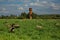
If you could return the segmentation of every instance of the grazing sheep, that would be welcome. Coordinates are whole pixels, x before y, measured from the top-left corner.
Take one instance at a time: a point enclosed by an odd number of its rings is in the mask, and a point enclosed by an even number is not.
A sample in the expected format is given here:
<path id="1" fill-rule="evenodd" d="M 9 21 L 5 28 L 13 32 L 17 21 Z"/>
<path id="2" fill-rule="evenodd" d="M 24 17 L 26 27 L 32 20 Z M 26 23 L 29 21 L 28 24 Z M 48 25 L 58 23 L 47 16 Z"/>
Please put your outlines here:
<path id="1" fill-rule="evenodd" d="M 56 25 L 60 25 L 59 23 L 56 23 Z"/>
<path id="2" fill-rule="evenodd" d="M 4 25 L 7 26 L 7 29 L 8 27 L 10 32 L 14 32 L 15 27 L 16 28 L 19 28 L 19 25 L 16 23 L 9 24 L 8 22 L 4 22 Z"/>
<path id="3" fill-rule="evenodd" d="M 16 24 L 12 24 L 10 28 L 10 32 L 14 32 L 15 27 L 13 26 Z"/>
<path id="4" fill-rule="evenodd" d="M 54 24 L 58 27 L 60 27 L 60 23 L 56 23 Z"/>
<path id="5" fill-rule="evenodd" d="M 19 28 L 19 25 L 17 24 L 14 25 L 15 28 Z"/>
<path id="6" fill-rule="evenodd" d="M 10 32 L 14 32 L 15 27 L 16 28 L 19 28 L 19 25 L 18 24 L 14 24 L 14 23 L 10 25 Z"/>
<path id="7" fill-rule="evenodd" d="M 42 29 L 42 26 L 37 25 L 36 28 L 38 29 Z"/>

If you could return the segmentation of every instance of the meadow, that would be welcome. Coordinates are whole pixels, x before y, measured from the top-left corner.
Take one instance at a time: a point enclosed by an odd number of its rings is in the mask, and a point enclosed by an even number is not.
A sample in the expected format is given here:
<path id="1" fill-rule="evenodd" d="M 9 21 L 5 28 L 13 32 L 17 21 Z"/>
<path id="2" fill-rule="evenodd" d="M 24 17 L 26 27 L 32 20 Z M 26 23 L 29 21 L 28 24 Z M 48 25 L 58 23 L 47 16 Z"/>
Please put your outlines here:
<path id="1" fill-rule="evenodd" d="M 0 40 L 60 40 L 60 19 L 30 19 L 32 20 L 26 19 L 0 19 Z M 19 24 L 20 27 L 19 28 L 15 28 L 14 33 L 9 32 L 9 26 L 8 28 L 4 22 L 6 22 L 7 20 L 8 24 L 15 23 Z M 41 26 L 41 28 L 37 28 L 37 24 L 39 26 Z"/>

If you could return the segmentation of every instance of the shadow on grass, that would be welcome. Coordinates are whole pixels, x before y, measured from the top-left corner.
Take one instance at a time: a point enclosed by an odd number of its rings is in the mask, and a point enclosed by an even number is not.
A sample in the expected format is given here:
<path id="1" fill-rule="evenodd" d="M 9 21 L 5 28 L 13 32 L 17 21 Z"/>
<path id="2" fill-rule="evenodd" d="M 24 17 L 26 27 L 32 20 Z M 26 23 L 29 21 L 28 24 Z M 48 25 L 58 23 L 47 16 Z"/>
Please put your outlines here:
<path id="1" fill-rule="evenodd" d="M 52 35 L 51 38 L 53 38 L 57 40 L 59 39 L 60 40 L 60 37 L 56 36 L 57 35 Z"/>

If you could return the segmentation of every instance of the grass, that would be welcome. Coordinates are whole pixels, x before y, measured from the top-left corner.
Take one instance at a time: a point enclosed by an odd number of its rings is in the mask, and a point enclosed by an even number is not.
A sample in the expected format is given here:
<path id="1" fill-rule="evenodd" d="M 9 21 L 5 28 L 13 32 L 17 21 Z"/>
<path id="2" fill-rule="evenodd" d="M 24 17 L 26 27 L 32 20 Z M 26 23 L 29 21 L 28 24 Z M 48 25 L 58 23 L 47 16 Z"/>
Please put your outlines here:
<path id="1" fill-rule="evenodd" d="M 57 24 L 55 23 L 60 24 L 60 19 L 31 19 L 33 20 L 25 19 L 0 19 L 0 40 L 60 40 L 60 25 L 55 25 Z M 20 28 L 15 29 L 14 33 L 9 33 L 9 27 L 7 27 L 4 23 L 6 20 L 9 24 L 14 23 L 18 23 L 20 26 Z M 42 26 L 42 29 L 38 29 L 37 30 L 36 25 Z"/>

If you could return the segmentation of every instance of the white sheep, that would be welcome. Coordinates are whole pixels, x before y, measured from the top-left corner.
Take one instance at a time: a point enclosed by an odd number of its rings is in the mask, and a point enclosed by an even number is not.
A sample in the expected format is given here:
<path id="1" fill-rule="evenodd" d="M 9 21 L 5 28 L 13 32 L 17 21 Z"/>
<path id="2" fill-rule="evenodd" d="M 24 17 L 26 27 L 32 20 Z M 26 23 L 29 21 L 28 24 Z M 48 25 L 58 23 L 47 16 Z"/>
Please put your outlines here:
<path id="1" fill-rule="evenodd" d="M 36 28 L 38 29 L 42 29 L 42 26 L 37 25 Z"/>

